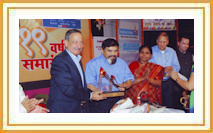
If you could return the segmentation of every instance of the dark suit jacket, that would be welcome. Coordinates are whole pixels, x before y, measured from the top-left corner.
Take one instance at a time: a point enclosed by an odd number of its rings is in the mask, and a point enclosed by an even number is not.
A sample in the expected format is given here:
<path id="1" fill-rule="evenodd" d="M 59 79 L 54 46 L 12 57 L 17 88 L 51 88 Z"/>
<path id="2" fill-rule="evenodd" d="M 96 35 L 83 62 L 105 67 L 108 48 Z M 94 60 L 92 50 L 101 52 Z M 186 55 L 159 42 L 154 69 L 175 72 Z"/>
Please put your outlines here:
<path id="1" fill-rule="evenodd" d="M 81 111 L 81 101 L 87 101 L 89 100 L 90 92 L 88 88 L 87 90 L 87 85 L 85 81 L 85 75 L 84 78 L 84 87 L 82 86 L 82 82 L 80 74 L 77 67 L 72 59 L 69 55 L 66 50 L 65 50 L 54 58 L 54 59 L 52 63 L 50 74 L 51 72 L 51 78 L 50 82 L 51 84 L 47 106 L 51 113 L 80 113 Z M 82 68 L 83 74 L 84 76 L 84 72 Z M 87 109 L 87 105 L 86 103 L 86 107 Z"/>

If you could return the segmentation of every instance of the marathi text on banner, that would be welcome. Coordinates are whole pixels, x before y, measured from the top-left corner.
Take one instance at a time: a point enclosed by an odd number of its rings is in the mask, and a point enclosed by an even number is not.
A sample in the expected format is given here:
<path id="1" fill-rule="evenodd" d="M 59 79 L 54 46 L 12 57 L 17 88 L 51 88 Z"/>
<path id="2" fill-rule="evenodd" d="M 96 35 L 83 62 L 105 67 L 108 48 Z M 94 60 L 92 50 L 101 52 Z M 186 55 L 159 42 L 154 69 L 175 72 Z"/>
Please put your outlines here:
<path id="1" fill-rule="evenodd" d="M 175 19 L 144 19 L 143 22 L 143 30 L 146 30 L 144 31 L 149 30 L 176 30 L 175 23 Z"/>
<path id="2" fill-rule="evenodd" d="M 23 59 L 19 60 L 22 62 L 22 65 L 26 70 L 31 71 L 35 70 L 35 69 L 40 67 L 42 70 L 49 69 L 50 69 L 50 67 L 52 64 L 52 62 L 54 55 L 51 55 L 52 58 L 48 58 L 36 59 Z"/>

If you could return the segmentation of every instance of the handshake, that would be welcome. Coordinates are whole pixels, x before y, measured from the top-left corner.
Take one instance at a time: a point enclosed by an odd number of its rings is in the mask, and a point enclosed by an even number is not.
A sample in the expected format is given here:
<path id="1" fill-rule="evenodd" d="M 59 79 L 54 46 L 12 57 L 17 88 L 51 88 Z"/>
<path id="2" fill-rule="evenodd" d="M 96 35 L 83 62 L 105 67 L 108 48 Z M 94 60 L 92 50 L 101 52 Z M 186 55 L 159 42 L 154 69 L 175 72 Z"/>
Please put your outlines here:
<path id="1" fill-rule="evenodd" d="M 168 66 L 170 67 L 165 67 L 164 76 L 165 77 L 171 77 L 172 72 L 174 71 L 172 66 Z"/>

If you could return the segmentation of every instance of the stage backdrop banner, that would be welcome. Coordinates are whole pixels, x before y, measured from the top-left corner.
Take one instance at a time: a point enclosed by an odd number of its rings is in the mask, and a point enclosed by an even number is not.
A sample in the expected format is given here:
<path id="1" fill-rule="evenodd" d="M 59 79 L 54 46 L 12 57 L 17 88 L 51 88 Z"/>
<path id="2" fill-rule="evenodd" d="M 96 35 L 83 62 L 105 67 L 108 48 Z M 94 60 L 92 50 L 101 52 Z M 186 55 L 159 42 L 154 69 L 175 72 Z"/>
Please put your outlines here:
<path id="1" fill-rule="evenodd" d="M 116 37 L 116 20 L 114 19 L 105 19 L 105 25 L 103 27 L 104 37 Z"/>
<path id="2" fill-rule="evenodd" d="M 143 30 L 145 31 L 160 30 L 176 30 L 175 23 L 176 22 L 175 19 L 143 19 Z"/>
<path id="3" fill-rule="evenodd" d="M 142 35 L 141 28 L 141 21 L 140 19 L 136 19 L 132 20 L 131 19 L 127 20 L 123 19 L 119 19 L 121 20 L 118 20 L 118 24 L 119 44 L 119 55 L 122 59 L 126 61 L 128 65 L 132 62 L 136 60 L 138 60 L 138 50 L 142 43 Z"/>
<path id="4" fill-rule="evenodd" d="M 97 57 L 101 55 L 101 51 L 102 43 L 105 39 L 112 38 L 116 40 L 116 38 L 114 37 L 99 37 L 95 36 L 93 37 L 94 49 L 94 57 Z"/>
<path id="5" fill-rule="evenodd" d="M 50 75 L 50 70 L 52 62 L 54 57 L 60 53 L 65 50 L 65 45 L 63 42 L 65 37 L 65 33 L 69 30 L 74 28 L 78 29 L 82 32 L 84 44 L 88 50 L 89 46 L 89 35 L 88 20 L 63 19 L 20 19 L 19 36 L 19 82 L 28 82 L 44 80 L 49 80 L 51 76 Z M 84 64 L 91 59 L 84 58 L 85 57 L 90 57 L 90 55 L 84 55 L 84 52 L 82 55 L 84 60 Z"/>

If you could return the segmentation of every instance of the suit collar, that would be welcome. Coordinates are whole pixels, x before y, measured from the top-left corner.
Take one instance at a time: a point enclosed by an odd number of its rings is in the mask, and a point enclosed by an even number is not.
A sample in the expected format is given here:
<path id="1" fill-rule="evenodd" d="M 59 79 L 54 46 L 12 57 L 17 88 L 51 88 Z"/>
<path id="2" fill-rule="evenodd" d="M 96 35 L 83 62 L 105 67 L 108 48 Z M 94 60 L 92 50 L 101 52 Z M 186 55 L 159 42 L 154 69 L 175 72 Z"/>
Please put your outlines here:
<path id="1" fill-rule="evenodd" d="M 80 56 L 82 55 L 78 55 L 76 56 L 66 49 L 65 50 L 72 59 L 78 61 L 79 63 L 82 57 Z"/>
<path id="2" fill-rule="evenodd" d="M 64 53 L 66 57 L 69 61 L 71 64 L 72 70 L 73 68 L 75 72 L 76 71 L 80 81 L 82 82 L 80 74 L 76 65 L 74 61 L 70 55 L 69 56 L 68 50 L 64 50 L 63 53 Z M 87 87 L 86 83 L 85 76 L 81 61 L 80 62 L 81 68 L 83 73 L 84 79 L 83 83 L 84 81 L 84 88 L 87 89 L 86 85 Z"/>

